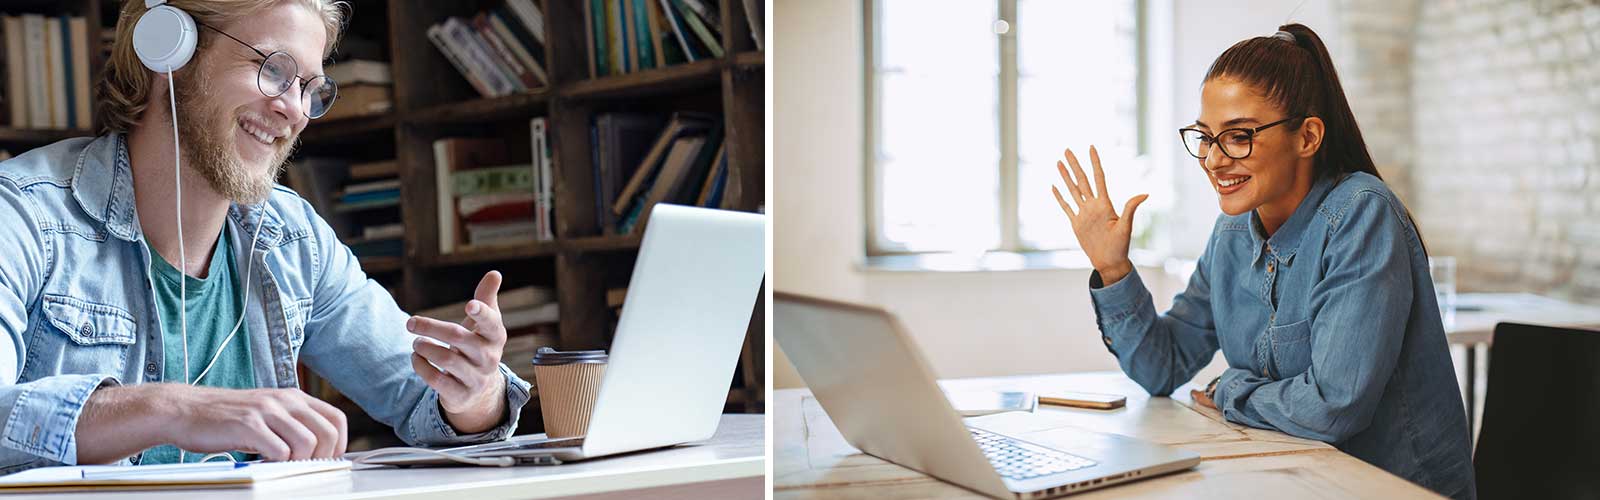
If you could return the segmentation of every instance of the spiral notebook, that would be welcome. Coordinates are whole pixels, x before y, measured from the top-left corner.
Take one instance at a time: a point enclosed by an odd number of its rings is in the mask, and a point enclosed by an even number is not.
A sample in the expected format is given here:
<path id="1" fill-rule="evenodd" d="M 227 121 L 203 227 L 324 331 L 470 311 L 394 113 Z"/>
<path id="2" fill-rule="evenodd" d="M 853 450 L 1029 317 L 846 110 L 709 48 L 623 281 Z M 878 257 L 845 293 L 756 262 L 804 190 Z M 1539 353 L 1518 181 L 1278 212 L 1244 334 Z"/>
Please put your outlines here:
<path id="1" fill-rule="evenodd" d="M 252 488 L 265 483 L 297 483 L 302 480 L 321 480 L 346 475 L 352 466 L 350 461 L 338 458 L 279 462 L 218 462 L 139 466 L 100 465 L 43 467 L 0 477 L 0 494 L 26 492 L 46 492 L 215 488 Z"/>

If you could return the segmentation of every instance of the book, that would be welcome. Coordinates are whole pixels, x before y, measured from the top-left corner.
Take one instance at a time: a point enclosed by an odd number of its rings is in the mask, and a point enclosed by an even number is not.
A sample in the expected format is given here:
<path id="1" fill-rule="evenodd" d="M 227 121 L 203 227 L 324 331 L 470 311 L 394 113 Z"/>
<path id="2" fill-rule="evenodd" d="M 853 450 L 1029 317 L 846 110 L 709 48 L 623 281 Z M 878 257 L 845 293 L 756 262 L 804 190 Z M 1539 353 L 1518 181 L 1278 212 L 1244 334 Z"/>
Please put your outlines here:
<path id="1" fill-rule="evenodd" d="M 344 194 L 355 194 L 388 190 L 398 190 L 400 187 L 399 179 L 393 178 L 384 180 L 347 184 L 344 189 Z"/>
<path id="2" fill-rule="evenodd" d="M 393 84 L 391 69 L 387 62 L 356 59 L 326 65 L 323 73 L 335 80 L 340 87 L 340 100 L 344 98 L 343 91 L 345 87 L 360 84 L 370 84 L 388 86 Z"/>
<path id="3" fill-rule="evenodd" d="M 25 75 L 38 75 L 27 79 L 27 98 L 29 105 L 27 126 L 36 129 L 46 129 L 51 127 L 51 108 L 49 88 L 51 84 L 46 58 L 47 50 L 45 31 L 45 24 L 43 16 L 35 14 L 22 15 L 24 40 Z"/>
<path id="4" fill-rule="evenodd" d="M 547 120 L 543 117 L 537 117 L 530 120 L 530 142 L 532 150 L 531 155 L 535 166 L 536 194 L 536 221 L 539 225 L 539 239 L 545 241 L 554 240 L 554 189 L 553 168 L 550 145 L 547 134 Z"/>
<path id="5" fill-rule="evenodd" d="M 543 66 L 544 54 L 544 47 L 533 40 L 522 31 L 518 30 L 516 26 L 506 22 L 500 11 L 489 13 L 488 21 L 495 32 L 503 41 L 517 61 L 528 69 L 541 85 L 549 83 L 549 78 Z"/>
<path id="6" fill-rule="evenodd" d="M 394 160 L 386 160 L 382 161 L 356 164 L 350 165 L 348 175 L 350 179 L 368 179 L 392 177 L 398 175 L 398 163 Z"/>
<path id="7" fill-rule="evenodd" d="M 494 97 L 495 93 L 452 47 L 451 43 L 446 38 L 442 25 L 436 24 L 431 26 L 425 33 L 428 38 L 464 79 L 483 97 Z"/>
<path id="8" fill-rule="evenodd" d="M 615 215 L 622 215 L 628 212 L 633 201 L 640 191 L 648 187 L 648 182 L 655 177 L 656 169 L 676 138 L 687 133 L 702 133 L 711 126 L 713 119 L 710 115 L 690 112 L 680 112 L 674 114 L 643 161 L 639 165 L 623 190 L 617 196 L 617 201 L 611 206 Z"/>
<path id="9" fill-rule="evenodd" d="M 716 208 L 720 198 L 720 183 L 725 182 L 726 174 L 726 157 L 725 142 L 718 145 L 715 156 L 715 160 L 701 187 L 699 195 L 694 202 L 694 206 L 710 208 Z"/>
<path id="10" fill-rule="evenodd" d="M 706 26 L 700 18 L 692 14 L 688 8 L 684 6 L 684 0 L 672 0 L 674 6 L 679 8 L 679 18 L 683 20 L 705 48 L 711 53 L 712 57 L 721 58 L 724 54 L 716 35 Z"/>
<path id="11" fill-rule="evenodd" d="M 531 165 L 525 164 L 503 166 L 481 167 L 466 171 L 459 171 L 452 174 L 452 190 L 457 197 L 479 194 L 511 192 L 533 192 L 534 174 Z"/>
<path id="12" fill-rule="evenodd" d="M 619 233 L 624 234 L 634 234 L 645 224 L 655 204 L 672 201 L 671 196 L 679 190 L 703 149 L 707 149 L 707 138 L 703 136 L 682 136 L 675 141 L 672 151 L 662 163 L 658 176 L 647 195 L 641 194 L 637 204 L 639 208 L 635 210 L 636 216 L 631 217 L 619 226 Z"/>
<path id="13" fill-rule="evenodd" d="M 520 222 L 536 223 L 535 216 L 535 195 L 531 193 L 499 193 L 495 194 L 482 194 L 462 197 L 458 201 L 458 213 L 463 222 L 474 223 L 514 220 Z"/>
<path id="14" fill-rule="evenodd" d="M 68 18 L 70 41 L 70 72 L 72 76 L 73 113 L 71 121 L 72 128 L 86 130 L 91 128 L 94 112 L 91 99 L 91 88 L 94 78 L 90 71 L 88 29 L 87 19 L 82 17 Z"/>
<path id="15" fill-rule="evenodd" d="M 501 221 L 497 222 L 477 223 L 465 224 L 468 244 L 474 246 L 488 246 L 530 242 L 534 241 L 535 223 L 530 221 Z"/>
<path id="16" fill-rule="evenodd" d="M 628 48 L 625 41 L 626 36 L 622 23 L 621 0 L 607 0 L 605 6 L 607 46 L 611 51 L 609 55 L 612 74 L 625 74 L 631 69 L 628 65 Z"/>
<path id="17" fill-rule="evenodd" d="M 683 23 L 680 18 L 671 5 L 669 0 L 658 0 L 662 11 L 665 15 L 668 27 L 670 28 L 675 39 L 682 50 L 687 62 L 693 62 L 703 57 L 696 52 L 691 48 L 690 41 L 686 34 L 689 30 Z"/>
<path id="18" fill-rule="evenodd" d="M 54 17 L 44 19 L 44 35 L 46 51 L 45 60 L 49 76 L 46 91 L 49 97 L 49 128 L 62 129 L 68 128 L 69 107 L 67 97 L 67 89 L 70 83 L 67 76 L 63 46 L 65 42 L 61 20 Z"/>
<path id="19" fill-rule="evenodd" d="M 520 84 L 518 92 L 541 87 L 543 82 L 537 78 L 530 69 L 520 62 L 491 24 L 487 14 L 480 12 L 471 20 L 471 27 L 477 30 L 476 34 L 488 49 L 493 61 L 502 72 L 512 77 Z"/>
<path id="20" fill-rule="evenodd" d="M 757 50 L 764 50 L 765 29 L 764 2 L 760 0 L 742 0 L 746 16 L 751 37 Z"/>
<path id="21" fill-rule="evenodd" d="M 663 202 L 679 204 L 692 204 L 695 200 L 720 152 L 723 146 L 723 128 L 719 120 L 710 128 L 705 145 L 691 163 L 680 185 L 666 192 L 661 200 Z"/>
<path id="22" fill-rule="evenodd" d="M 635 0 L 642 3 L 646 12 L 646 26 L 642 31 L 647 32 L 653 52 L 652 57 L 658 67 L 665 67 L 683 61 L 669 62 L 667 56 L 667 52 L 663 42 L 667 40 L 663 38 L 663 16 L 658 2 L 650 0 Z"/>
<path id="23" fill-rule="evenodd" d="M 347 86 L 339 81 L 337 105 L 329 109 L 319 120 L 325 121 L 338 119 L 387 113 L 393 109 L 393 86 L 362 83 Z"/>
<path id="24" fill-rule="evenodd" d="M 542 10 L 531 0 L 507 0 L 506 5 L 524 24 L 526 28 L 539 43 L 546 43 L 546 37 Z"/>
<path id="25" fill-rule="evenodd" d="M 495 92 L 494 97 L 502 96 L 527 90 L 526 86 L 499 60 L 498 56 L 472 25 L 460 18 L 453 17 L 446 20 L 445 27 L 446 40 L 454 42 L 452 46 L 460 50 L 469 66 L 473 66 L 482 75 L 486 77 L 486 81 Z"/>
<path id="26" fill-rule="evenodd" d="M 605 29 L 604 0 L 589 0 L 584 3 L 585 29 L 587 38 L 586 43 L 590 55 L 589 60 L 590 78 L 596 78 L 610 74 L 609 60 L 606 55 L 610 52 L 605 43 Z"/>
<path id="27" fill-rule="evenodd" d="M 29 127 L 29 111 L 28 84 L 25 79 L 26 67 L 24 52 L 24 31 L 22 18 L 17 16 L 4 16 L 0 21 L 0 30 L 5 38 L 5 60 L 7 76 L 6 98 L 10 109 L 9 125 L 16 128 Z"/>
<path id="28" fill-rule="evenodd" d="M 708 5 L 701 0 L 681 0 L 684 6 L 688 8 L 693 14 L 702 20 L 715 31 L 720 31 L 720 15 L 715 4 Z"/>
<path id="29" fill-rule="evenodd" d="M 439 253 L 446 254 L 453 252 L 460 241 L 464 240 L 464 233 L 457 223 L 453 175 L 458 171 L 464 171 L 489 165 L 503 165 L 509 162 L 503 142 L 495 139 L 471 138 L 442 138 L 433 143 L 439 246 Z"/>
<path id="30" fill-rule="evenodd" d="M 597 116 L 593 125 L 595 129 L 595 155 L 592 168 L 594 181 L 596 226 L 608 233 L 616 232 L 616 214 L 609 208 L 617 201 L 626 181 L 630 179 L 650 150 L 652 143 L 665 124 L 666 118 L 659 115 L 635 113 L 605 113 Z"/>
<path id="31" fill-rule="evenodd" d="M 102 465 L 41 467 L 0 477 L 0 493 L 87 491 L 104 491 L 124 489 L 187 489 L 204 487 L 215 488 L 250 488 L 262 483 L 296 477 L 315 478 L 338 477 L 350 470 L 351 462 L 341 459 L 318 459 L 280 462 L 218 462 L 136 466 Z"/>

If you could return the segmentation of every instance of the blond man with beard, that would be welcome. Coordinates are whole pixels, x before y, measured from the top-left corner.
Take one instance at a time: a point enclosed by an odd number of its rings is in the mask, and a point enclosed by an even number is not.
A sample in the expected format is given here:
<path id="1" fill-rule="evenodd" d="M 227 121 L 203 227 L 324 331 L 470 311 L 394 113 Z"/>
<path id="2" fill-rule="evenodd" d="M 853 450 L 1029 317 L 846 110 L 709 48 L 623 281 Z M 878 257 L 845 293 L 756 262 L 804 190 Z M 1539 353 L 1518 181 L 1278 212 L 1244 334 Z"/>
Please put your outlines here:
<path id="1" fill-rule="evenodd" d="M 303 361 L 411 445 L 433 445 L 501 440 L 513 432 L 530 388 L 499 361 L 506 336 L 495 299 L 502 277 L 492 271 L 481 280 L 464 325 L 405 315 L 385 290 L 363 274 L 356 259 L 303 199 L 274 182 L 308 121 L 326 111 L 336 96 L 336 85 L 320 73 L 348 13 L 345 4 L 328 0 L 177 0 L 167 3 L 194 16 L 199 42 L 193 59 L 171 75 L 146 69 L 132 49 L 133 25 L 146 10 L 144 0 L 129 0 L 121 12 L 97 110 L 105 135 L 45 145 L 0 165 L 0 346 L 0 474 L 48 465 L 104 463 L 141 464 L 196 460 L 209 453 L 257 454 L 270 461 L 340 456 L 348 444 L 345 417 L 339 410 L 296 389 L 295 363 Z"/>

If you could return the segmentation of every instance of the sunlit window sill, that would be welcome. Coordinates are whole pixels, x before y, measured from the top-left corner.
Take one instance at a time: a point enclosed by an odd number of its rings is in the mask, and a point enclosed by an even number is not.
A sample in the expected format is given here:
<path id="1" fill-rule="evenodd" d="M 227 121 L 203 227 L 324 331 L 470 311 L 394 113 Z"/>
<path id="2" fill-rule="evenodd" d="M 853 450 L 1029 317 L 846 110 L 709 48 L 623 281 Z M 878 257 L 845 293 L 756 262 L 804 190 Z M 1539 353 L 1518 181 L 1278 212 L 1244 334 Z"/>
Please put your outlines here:
<path id="1" fill-rule="evenodd" d="M 867 256 L 857 267 L 858 271 L 869 273 L 906 273 L 910 272 L 965 273 L 1076 270 L 1085 271 L 1094 269 L 1087 257 L 1081 250 L 1059 250 L 1022 252 L 1002 251 L 945 253 L 903 254 Z M 1136 266 L 1143 268 L 1163 268 L 1174 264 L 1175 259 L 1156 252 L 1137 250 L 1130 252 L 1130 258 Z"/>

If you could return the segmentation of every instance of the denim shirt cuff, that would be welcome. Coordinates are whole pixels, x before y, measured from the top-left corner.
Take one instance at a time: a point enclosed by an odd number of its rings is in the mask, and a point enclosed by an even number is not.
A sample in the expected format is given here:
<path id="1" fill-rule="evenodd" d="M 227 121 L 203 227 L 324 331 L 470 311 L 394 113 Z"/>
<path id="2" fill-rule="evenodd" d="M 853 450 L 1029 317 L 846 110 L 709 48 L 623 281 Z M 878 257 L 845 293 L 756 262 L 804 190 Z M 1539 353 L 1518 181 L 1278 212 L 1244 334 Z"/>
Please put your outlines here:
<path id="1" fill-rule="evenodd" d="M 1231 420 L 1238 422 L 1243 415 L 1245 403 L 1240 396 L 1242 390 L 1247 382 L 1247 378 L 1251 376 L 1250 371 L 1230 367 L 1224 371 L 1217 385 L 1213 401 L 1226 418 L 1232 416 Z"/>
<path id="2" fill-rule="evenodd" d="M 1117 325 L 1138 312 L 1141 306 L 1141 301 L 1147 300 L 1148 292 L 1137 270 L 1133 269 L 1129 274 L 1110 286 L 1105 286 L 1099 272 L 1094 270 L 1089 278 L 1090 294 L 1096 314 L 1096 320 L 1108 349 L 1115 353 L 1112 347 L 1116 340 L 1120 340 L 1116 334 L 1120 330 Z"/>
<path id="3" fill-rule="evenodd" d="M 501 440 L 510 436 L 514 431 L 518 422 L 521 408 L 529 402 L 531 385 L 510 371 L 503 363 L 498 366 L 500 371 L 506 378 L 506 390 L 507 406 L 504 421 L 501 425 L 483 432 L 471 434 L 459 434 L 447 420 L 441 409 L 436 391 L 431 389 L 426 392 L 411 420 L 414 424 L 413 434 L 416 442 L 411 444 L 434 445 L 485 442 Z"/>
<path id="4" fill-rule="evenodd" d="M 87 400 L 93 391 L 105 385 L 121 385 L 115 376 L 104 374 L 76 374 L 46 377 L 27 384 L 28 388 L 19 394 L 14 402 L 0 437 L 0 445 L 66 465 L 77 465 L 76 428 Z"/>

